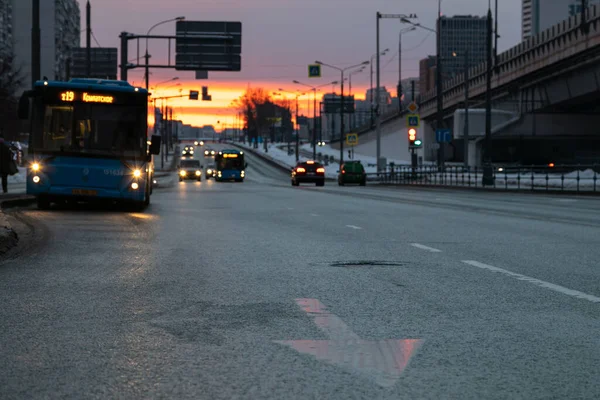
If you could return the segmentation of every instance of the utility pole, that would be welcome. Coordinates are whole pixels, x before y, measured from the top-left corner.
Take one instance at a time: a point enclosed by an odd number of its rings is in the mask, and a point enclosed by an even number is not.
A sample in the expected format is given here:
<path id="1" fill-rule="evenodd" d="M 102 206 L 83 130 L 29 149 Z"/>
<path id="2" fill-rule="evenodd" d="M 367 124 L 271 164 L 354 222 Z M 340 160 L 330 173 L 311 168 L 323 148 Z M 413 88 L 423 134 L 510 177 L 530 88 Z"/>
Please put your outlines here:
<path id="1" fill-rule="evenodd" d="M 295 145 L 296 143 L 295 154 L 296 162 L 300 161 L 299 160 L 299 125 L 298 121 L 299 111 L 299 106 L 298 101 L 299 97 L 297 94 L 296 99 L 296 132 Z"/>
<path id="2" fill-rule="evenodd" d="M 441 41 L 441 0 L 438 2 L 438 13 L 436 35 L 437 36 L 436 43 L 436 84 L 437 106 L 437 119 L 436 130 L 443 129 L 443 95 L 442 68 Z M 439 143 L 438 156 L 438 167 L 440 171 L 443 171 L 445 158 L 444 149 L 444 142 Z"/>
<path id="3" fill-rule="evenodd" d="M 464 131 L 463 135 L 464 143 L 464 168 L 467 169 L 469 168 L 469 110 L 469 52 L 467 48 L 464 57 L 464 76 L 465 98 L 465 108 Z"/>
<path id="4" fill-rule="evenodd" d="M 343 162 L 344 133 L 344 72 L 345 71 L 341 70 L 341 89 L 340 112 L 340 119 L 341 117 L 340 126 L 340 159 L 339 161 L 340 169 L 341 171 L 341 166 Z"/>
<path id="5" fill-rule="evenodd" d="M 86 75 L 88 78 L 91 77 L 91 31 L 92 33 L 91 26 L 91 5 L 89 0 L 88 0 L 86 6 Z"/>
<path id="6" fill-rule="evenodd" d="M 120 78 L 123 82 L 128 80 L 128 65 L 127 67 L 128 59 L 128 38 L 129 34 L 126 32 L 121 32 L 120 36 L 121 42 L 121 53 L 120 57 L 121 61 L 120 66 Z"/>
<path id="7" fill-rule="evenodd" d="M 487 22 L 487 36 L 486 40 L 487 54 L 486 93 L 486 117 L 484 151 L 483 173 L 482 184 L 484 186 L 490 186 L 494 184 L 491 148 L 491 115 L 491 89 L 492 67 L 492 14 L 491 9 L 488 9 Z"/>
<path id="8" fill-rule="evenodd" d="M 402 30 L 399 34 L 398 55 L 398 83 L 397 87 L 398 107 L 398 112 L 401 113 L 402 111 L 402 96 L 403 92 L 402 83 Z"/>
<path id="9" fill-rule="evenodd" d="M 377 12 L 376 15 L 376 71 L 377 74 L 376 79 L 376 104 L 375 108 L 376 128 L 376 136 L 377 140 L 376 145 L 376 157 L 377 173 L 379 174 L 381 167 L 381 131 L 380 108 L 380 96 L 381 98 L 380 89 L 381 84 L 380 79 L 380 35 L 379 33 L 381 13 Z M 343 85 L 343 78 L 342 83 Z"/>
<path id="10" fill-rule="evenodd" d="M 32 0 L 32 29 L 31 48 L 32 70 L 32 88 L 36 81 L 40 80 L 41 76 L 41 44 L 40 21 L 40 0 Z"/>
<path id="11" fill-rule="evenodd" d="M 313 144 L 313 160 L 317 159 L 316 158 L 316 88 L 313 88 Z"/>

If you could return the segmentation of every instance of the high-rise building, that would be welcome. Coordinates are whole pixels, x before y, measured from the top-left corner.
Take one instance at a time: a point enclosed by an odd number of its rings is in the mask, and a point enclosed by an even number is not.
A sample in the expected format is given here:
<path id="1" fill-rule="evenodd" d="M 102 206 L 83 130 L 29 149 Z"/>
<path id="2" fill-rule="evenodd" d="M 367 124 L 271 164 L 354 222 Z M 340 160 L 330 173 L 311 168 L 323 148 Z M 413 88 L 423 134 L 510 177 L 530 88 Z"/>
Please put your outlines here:
<path id="1" fill-rule="evenodd" d="M 522 0 L 522 39 L 525 40 L 531 36 L 534 36 L 551 27 L 577 14 L 581 13 L 582 0 Z M 600 7 L 600 0 L 587 0 L 588 7 L 595 6 Z"/>
<path id="2" fill-rule="evenodd" d="M 12 17 L 12 0 L 0 0 L 0 59 L 10 56 L 13 50 Z"/>
<path id="3" fill-rule="evenodd" d="M 469 65 L 478 65 L 485 61 L 487 54 L 486 50 L 487 18 L 468 15 L 449 17 L 442 16 L 440 20 L 440 33 L 441 41 L 440 46 L 443 80 L 448 79 L 464 71 L 464 54 L 468 50 Z"/>
<path id="4" fill-rule="evenodd" d="M 56 80 L 65 80 L 67 76 L 67 66 L 71 61 L 73 49 L 80 47 L 80 9 L 77 0 L 42 0 L 40 4 L 41 56 L 41 63 L 40 67 L 41 75 Z M 32 0 L 9 0 L 12 4 L 13 47 L 16 67 L 21 69 L 22 74 L 25 78 L 25 86 L 29 87 L 31 83 L 32 64 L 31 55 L 32 6 Z"/>

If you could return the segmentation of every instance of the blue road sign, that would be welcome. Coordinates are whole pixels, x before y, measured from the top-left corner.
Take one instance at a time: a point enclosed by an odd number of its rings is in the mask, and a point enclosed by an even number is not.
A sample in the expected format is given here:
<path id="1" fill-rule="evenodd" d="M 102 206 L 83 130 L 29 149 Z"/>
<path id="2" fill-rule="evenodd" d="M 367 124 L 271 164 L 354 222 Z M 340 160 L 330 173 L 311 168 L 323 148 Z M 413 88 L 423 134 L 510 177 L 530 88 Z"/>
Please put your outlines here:
<path id="1" fill-rule="evenodd" d="M 251 138 L 251 143 L 255 143 L 256 142 L 256 138 L 252 137 L 254 138 Z"/>
<path id="2" fill-rule="evenodd" d="M 311 78 L 320 78 L 321 76 L 321 65 L 317 64 L 310 64 L 308 67 L 308 77 Z"/>
<path id="3" fill-rule="evenodd" d="M 419 115 L 408 115 L 407 118 L 407 126 L 410 127 L 414 127 L 418 128 L 420 124 L 420 122 Z"/>
<path id="4" fill-rule="evenodd" d="M 263 139 L 260 135 L 258 138 L 258 143 L 262 143 L 263 141 Z"/>
<path id="5" fill-rule="evenodd" d="M 437 130 L 436 131 L 436 141 L 439 143 L 445 142 L 450 143 L 452 140 L 452 134 L 450 129 L 439 129 Z"/>

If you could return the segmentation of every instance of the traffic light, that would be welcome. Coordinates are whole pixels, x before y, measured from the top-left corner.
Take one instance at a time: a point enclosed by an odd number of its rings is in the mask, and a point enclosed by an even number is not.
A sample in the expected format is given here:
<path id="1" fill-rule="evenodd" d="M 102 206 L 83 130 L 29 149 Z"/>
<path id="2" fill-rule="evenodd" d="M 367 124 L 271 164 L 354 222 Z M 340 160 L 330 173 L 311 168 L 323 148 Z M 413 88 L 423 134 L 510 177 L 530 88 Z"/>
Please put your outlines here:
<path id="1" fill-rule="evenodd" d="M 409 128 L 408 130 L 408 134 L 409 148 L 413 149 L 416 148 L 420 148 L 422 145 L 422 141 L 419 139 L 417 139 L 417 132 L 416 128 Z"/>
<path id="2" fill-rule="evenodd" d="M 212 96 L 208 94 L 208 88 L 207 86 L 203 86 L 202 89 L 202 100 L 205 101 L 210 101 L 212 100 Z"/>
<path id="3" fill-rule="evenodd" d="M 196 91 L 190 90 L 189 95 L 189 99 L 192 100 L 198 100 L 199 93 Z"/>

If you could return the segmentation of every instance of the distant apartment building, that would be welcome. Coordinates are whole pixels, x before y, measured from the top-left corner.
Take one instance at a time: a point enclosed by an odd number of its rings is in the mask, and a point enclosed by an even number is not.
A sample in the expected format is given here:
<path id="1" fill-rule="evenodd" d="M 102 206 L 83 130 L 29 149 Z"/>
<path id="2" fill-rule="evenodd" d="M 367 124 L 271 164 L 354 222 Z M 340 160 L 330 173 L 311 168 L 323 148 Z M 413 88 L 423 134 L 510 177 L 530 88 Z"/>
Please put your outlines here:
<path id="1" fill-rule="evenodd" d="M 0 0 L 0 60 L 11 55 L 13 51 L 13 36 L 12 15 L 13 17 L 12 8 L 12 0 Z"/>
<path id="2" fill-rule="evenodd" d="M 41 57 L 41 77 L 45 76 L 54 80 L 63 80 L 67 78 L 68 66 L 71 61 L 73 49 L 80 47 L 80 9 L 77 0 L 45 0 L 40 2 Z M 25 84 L 28 88 L 31 83 L 31 39 L 32 17 L 32 0 L 9 0 L 12 4 L 12 40 L 16 64 L 21 70 L 25 79 Z"/>
<path id="3" fill-rule="evenodd" d="M 435 88 L 435 79 L 436 56 L 428 56 L 427 58 L 420 60 L 419 69 L 419 92 L 422 94 L 429 92 Z"/>
<path id="4" fill-rule="evenodd" d="M 464 71 L 464 55 L 468 50 L 469 65 L 478 65 L 485 62 L 487 54 L 486 47 L 487 23 L 488 18 L 468 15 L 460 15 L 451 17 L 441 17 L 440 22 L 441 41 L 440 45 L 443 79 L 448 79 Z"/>
<path id="5" fill-rule="evenodd" d="M 527 40 L 529 37 L 534 36 L 569 18 L 570 17 L 581 13 L 582 0 L 522 0 L 522 40 Z M 600 0 L 587 0 L 588 7 L 596 6 L 600 8 Z"/>

